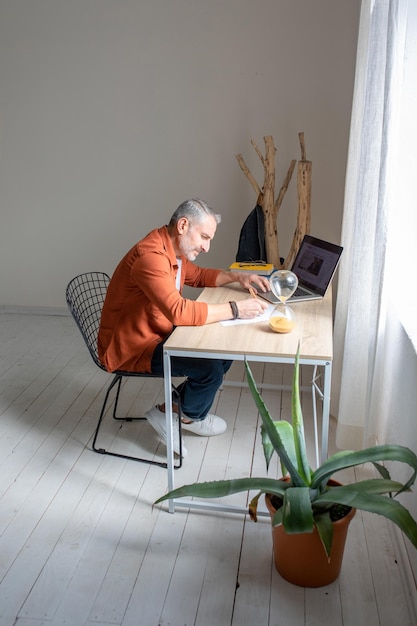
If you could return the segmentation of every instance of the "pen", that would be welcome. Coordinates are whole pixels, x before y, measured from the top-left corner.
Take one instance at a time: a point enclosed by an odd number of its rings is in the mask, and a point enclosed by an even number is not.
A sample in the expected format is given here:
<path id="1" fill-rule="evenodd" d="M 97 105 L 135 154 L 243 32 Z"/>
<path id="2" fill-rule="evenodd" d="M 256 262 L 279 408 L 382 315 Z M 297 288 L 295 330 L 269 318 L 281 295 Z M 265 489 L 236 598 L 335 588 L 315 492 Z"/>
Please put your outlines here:
<path id="1" fill-rule="evenodd" d="M 257 294 L 253 288 L 252 287 L 248 287 L 250 288 L 248 289 L 250 294 L 253 298 L 257 298 Z"/>

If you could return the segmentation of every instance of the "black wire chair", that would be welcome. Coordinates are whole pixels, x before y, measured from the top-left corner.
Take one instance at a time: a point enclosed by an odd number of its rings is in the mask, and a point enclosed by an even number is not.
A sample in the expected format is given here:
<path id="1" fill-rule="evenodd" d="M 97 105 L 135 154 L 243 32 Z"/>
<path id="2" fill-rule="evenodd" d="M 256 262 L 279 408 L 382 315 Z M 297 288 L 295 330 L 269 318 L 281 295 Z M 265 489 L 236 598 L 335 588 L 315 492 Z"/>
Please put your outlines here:
<path id="1" fill-rule="evenodd" d="M 102 309 L 110 280 L 109 276 L 102 272 L 88 272 L 77 276 L 70 281 L 66 289 L 66 299 L 68 307 L 79 329 L 94 362 L 102 371 L 107 371 L 99 359 L 97 342 Z M 115 398 L 112 417 L 116 420 L 129 422 L 146 420 L 146 417 L 117 417 L 117 409 L 122 382 L 124 377 L 161 378 L 163 377 L 145 372 L 134 372 L 117 370 L 112 372 L 113 377 L 107 389 L 94 435 L 92 448 L 95 452 L 167 468 L 167 462 L 127 455 L 109 450 L 97 445 L 97 439 L 103 420 L 111 391 L 115 388 Z M 173 467 L 178 470 L 182 465 L 181 408 L 180 396 L 177 388 L 173 384 L 172 389 L 179 408 L 179 462 Z"/>

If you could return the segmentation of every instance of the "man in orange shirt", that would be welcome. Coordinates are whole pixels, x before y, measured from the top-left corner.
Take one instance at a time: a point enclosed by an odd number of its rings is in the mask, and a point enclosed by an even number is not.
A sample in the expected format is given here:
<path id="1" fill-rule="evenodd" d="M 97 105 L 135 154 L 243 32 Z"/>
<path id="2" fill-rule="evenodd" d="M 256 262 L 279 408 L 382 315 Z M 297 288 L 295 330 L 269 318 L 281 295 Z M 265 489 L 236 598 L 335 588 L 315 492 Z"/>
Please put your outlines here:
<path id="1" fill-rule="evenodd" d="M 174 213 L 168 225 L 152 231 L 132 248 L 119 263 L 110 282 L 102 313 L 98 342 L 100 359 L 108 371 L 123 370 L 163 374 L 163 344 L 176 325 L 201 325 L 235 318 L 250 319 L 262 313 L 268 305 L 265 301 L 255 298 L 246 298 L 239 301 L 214 305 L 182 297 L 183 286 L 214 287 L 238 282 L 247 290 L 252 284 L 262 291 L 270 289 L 266 277 L 199 267 L 193 263 L 200 252 L 207 252 L 221 218 L 204 201 L 193 199 L 182 203 Z M 226 429 L 226 422 L 220 417 L 210 414 L 209 410 L 231 362 L 212 359 L 172 357 L 172 375 L 188 378 L 181 388 L 181 404 L 183 412 L 182 428 L 202 436 L 221 435 Z M 154 407 L 144 414 L 166 444 L 166 423 L 163 405 Z M 179 454 L 178 428 L 174 428 L 174 451 Z M 184 444 L 181 452 L 186 455 Z"/>

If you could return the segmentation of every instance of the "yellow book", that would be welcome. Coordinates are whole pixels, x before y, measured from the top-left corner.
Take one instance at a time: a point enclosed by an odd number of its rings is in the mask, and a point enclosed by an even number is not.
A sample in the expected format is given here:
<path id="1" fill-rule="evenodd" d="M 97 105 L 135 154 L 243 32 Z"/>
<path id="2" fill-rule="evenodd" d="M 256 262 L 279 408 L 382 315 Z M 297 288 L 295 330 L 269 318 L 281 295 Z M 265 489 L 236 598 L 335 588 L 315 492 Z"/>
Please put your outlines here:
<path id="1" fill-rule="evenodd" d="M 249 262 L 234 262 L 229 266 L 229 270 L 233 271 L 254 273 L 262 275 L 267 275 L 271 274 L 274 270 L 273 264 L 252 262 L 248 261 Z"/>

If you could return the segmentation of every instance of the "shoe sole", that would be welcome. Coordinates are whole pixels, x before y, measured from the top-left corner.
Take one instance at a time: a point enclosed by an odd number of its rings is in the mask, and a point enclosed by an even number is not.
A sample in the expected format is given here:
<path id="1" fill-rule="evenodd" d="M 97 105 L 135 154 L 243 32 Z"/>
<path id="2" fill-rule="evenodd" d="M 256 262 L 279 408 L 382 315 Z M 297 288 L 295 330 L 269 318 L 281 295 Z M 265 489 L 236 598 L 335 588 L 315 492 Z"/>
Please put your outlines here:
<path id="1" fill-rule="evenodd" d="M 192 428 L 187 428 L 187 424 L 182 423 L 182 429 L 188 431 L 193 434 L 197 436 L 207 437 L 218 436 L 225 433 L 226 432 L 226 428 L 220 432 L 213 432 L 205 433 L 201 431 L 195 430 Z"/>

